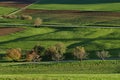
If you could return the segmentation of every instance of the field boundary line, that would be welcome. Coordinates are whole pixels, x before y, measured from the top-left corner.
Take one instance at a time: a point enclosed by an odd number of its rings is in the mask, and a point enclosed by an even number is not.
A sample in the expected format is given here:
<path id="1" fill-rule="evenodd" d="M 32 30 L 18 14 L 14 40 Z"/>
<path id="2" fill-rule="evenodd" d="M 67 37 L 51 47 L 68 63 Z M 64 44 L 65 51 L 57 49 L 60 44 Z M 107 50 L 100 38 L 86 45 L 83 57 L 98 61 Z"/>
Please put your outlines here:
<path id="1" fill-rule="evenodd" d="M 68 26 L 64 25 L 48 25 L 44 24 L 39 27 L 43 27 L 56 28 L 109 28 L 107 29 L 114 28 L 118 28 L 119 30 L 120 26 L 82 26 L 72 25 Z M 4 23 L 0 23 L 0 25 L 1 25 L 5 26 L 3 25 L 10 26 L 28 26 L 35 27 L 31 24 L 12 24 Z"/>

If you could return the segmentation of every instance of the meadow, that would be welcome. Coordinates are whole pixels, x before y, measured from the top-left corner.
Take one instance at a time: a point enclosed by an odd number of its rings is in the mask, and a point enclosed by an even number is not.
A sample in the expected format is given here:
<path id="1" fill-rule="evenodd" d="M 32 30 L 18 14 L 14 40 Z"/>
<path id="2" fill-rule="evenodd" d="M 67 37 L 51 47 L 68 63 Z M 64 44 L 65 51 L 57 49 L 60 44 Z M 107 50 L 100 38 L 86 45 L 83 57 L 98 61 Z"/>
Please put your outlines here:
<path id="1" fill-rule="evenodd" d="M 41 62 L 33 63 L 29 62 L 25 63 L 14 63 L 1 63 L 0 66 L 0 80 L 22 80 L 20 79 L 27 80 L 59 80 L 91 80 L 111 80 L 116 79 L 114 80 L 119 80 L 120 76 L 120 71 L 119 67 L 120 65 L 120 61 L 118 60 L 107 60 L 103 61 L 99 60 L 89 60 L 85 61 L 81 61 L 83 62 L 78 61 L 74 61 L 60 62 Z"/>
<path id="2" fill-rule="evenodd" d="M 60 0 L 62 1 L 54 0 L 37 0 L 39 1 L 26 9 L 16 14 L 18 16 L 24 14 L 32 16 L 33 20 L 22 20 L 17 18 L 15 19 L 0 18 L 0 28 L 16 27 L 17 28 L 24 28 L 24 30 L 18 32 L 0 36 L 0 80 L 55 80 L 119 80 L 120 78 L 120 68 L 119 70 L 120 64 L 120 57 L 118 56 L 120 52 L 120 29 L 119 31 L 120 23 L 120 5 L 120 0 L 85 0 Z M 67 52 L 64 54 L 65 58 L 63 61 L 44 61 L 44 60 L 40 62 L 24 62 L 23 58 L 28 50 L 31 50 L 34 46 L 38 44 L 46 48 L 46 49 L 51 46 L 54 45 L 60 42 L 64 43 L 66 48 L 67 48 Z M 5 61 L 4 59 L 6 52 L 6 50 L 11 48 L 21 48 L 23 57 L 22 58 L 19 62 L 13 62 Z M 71 56 L 71 53 L 73 53 L 73 48 L 77 47 L 75 46 L 81 46 L 85 47 L 86 52 L 89 53 L 88 58 L 82 61 L 75 60 L 72 54 Z M 96 55 L 96 51 L 107 50 L 111 55 L 111 57 L 106 60 L 100 60 Z M 8 14 L 18 9 L 19 8 L 13 7 L 2 7 L 1 5 L 0 10 L 0 15 L 7 14 Z M 35 18 L 36 18 L 39 17 L 43 20 L 43 24 L 38 28 L 36 28 L 33 26 Z"/>
<path id="3" fill-rule="evenodd" d="M 64 43 L 67 48 L 67 52 L 69 53 L 69 52 L 71 53 L 74 47 L 79 46 L 84 46 L 87 52 L 90 53 L 92 58 L 95 58 L 96 51 L 106 49 L 104 50 L 108 50 L 112 56 L 110 56 L 115 58 L 118 57 L 119 49 L 120 46 L 119 45 L 120 42 L 119 37 L 119 29 L 115 28 L 108 29 L 100 28 L 63 28 L 65 27 L 61 28 L 57 27 L 55 28 L 45 27 L 37 28 L 29 27 L 25 27 L 24 26 L 25 30 L 17 33 L 10 34 L 5 36 L 1 36 L 0 39 L 0 45 L 2 55 L 4 52 L 5 54 L 4 50 L 11 48 L 21 48 L 23 50 L 29 50 L 33 48 L 36 44 L 38 44 L 47 48 L 59 42 L 60 42 Z"/>
<path id="4" fill-rule="evenodd" d="M 17 8 L 5 7 L 0 6 L 0 15 L 8 14 L 12 12 L 17 10 Z"/>
<path id="5" fill-rule="evenodd" d="M 18 75 L 14 74 L 16 75 L 0 75 L 0 80 L 9 80 L 7 79 L 12 80 L 22 80 L 20 79 L 25 80 L 119 80 L 120 76 L 119 78 L 120 75 L 118 74 L 30 74 L 24 75 L 20 74 Z"/>
<path id="6" fill-rule="evenodd" d="M 28 8 L 31 9 L 35 9 L 50 10 L 74 10 L 89 11 L 120 11 L 119 8 L 120 8 L 119 6 L 120 4 L 120 0 L 108 0 L 110 1 L 104 0 L 91 0 L 93 1 L 89 0 L 75 0 L 77 1 L 71 0 L 63 0 L 59 1 L 53 0 L 39 0 L 38 3 L 34 4 Z"/>
<path id="7" fill-rule="evenodd" d="M 120 64 L 120 60 L 107 60 L 103 61 L 99 60 L 85 60 L 81 62 L 79 61 L 67 61 L 53 62 L 55 61 L 51 62 L 17 62 L 11 63 L 13 62 L 9 63 L 10 62 L 6 63 L 1 63 L 0 66 L 0 74 L 3 75 L 16 74 L 20 75 L 18 74 L 119 74 L 120 72 L 120 68 L 119 70 Z"/>

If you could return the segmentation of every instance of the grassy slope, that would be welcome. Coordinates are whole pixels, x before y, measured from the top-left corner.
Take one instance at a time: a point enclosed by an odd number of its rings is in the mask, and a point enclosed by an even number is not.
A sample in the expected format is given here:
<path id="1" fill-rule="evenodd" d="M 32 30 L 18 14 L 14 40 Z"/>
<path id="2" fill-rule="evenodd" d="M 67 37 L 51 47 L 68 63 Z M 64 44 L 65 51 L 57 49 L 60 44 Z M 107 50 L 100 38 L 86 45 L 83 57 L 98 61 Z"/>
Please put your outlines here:
<path id="1" fill-rule="evenodd" d="M 68 49 L 68 51 L 70 51 L 76 46 L 85 46 L 85 47 L 87 51 L 100 50 L 107 49 L 111 51 L 109 52 L 115 56 L 117 56 L 117 55 L 119 52 L 120 44 L 119 46 L 120 41 L 119 38 L 120 34 L 119 29 L 111 29 L 89 28 L 49 28 L 45 27 L 41 28 L 34 28 L 26 27 L 28 28 L 24 31 L 14 34 L 7 35 L 5 36 L 1 36 L 0 39 L 0 47 L 1 49 L 12 48 L 20 47 L 21 48 L 24 50 L 25 49 L 31 49 L 35 44 L 39 44 L 47 48 L 48 47 L 55 44 L 59 42 L 61 42 L 65 43 L 65 44 Z"/>
<path id="2" fill-rule="evenodd" d="M 0 66 L 0 74 L 111 74 L 116 73 L 116 74 L 120 73 L 120 68 L 119 70 L 120 64 L 120 60 L 110 60 L 106 61 L 92 60 L 91 61 L 87 60 L 88 61 L 78 62 L 80 61 L 70 62 L 49 62 L 33 63 L 22 63 L 24 64 L 16 63 L 1 63 Z"/>
<path id="3" fill-rule="evenodd" d="M 8 14 L 18 9 L 15 8 L 5 7 L 0 7 L 0 15 L 7 14 Z"/>
<path id="4" fill-rule="evenodd" d="M 114 0 L 116 1 L 112 0 L 108 0 L 110 1 L 104 0 L 91 0 L 93 1 L 89 0 L 75 0 L 77 1 L 73 0 L 63 0 L 59 1 L 55 0 L 40 0 L 38 3 L 34 4 L 28 8 L 31 9 L 39 9 L 54 10 L 76 10 L 91 11 L 120 11 L 119 8 L 120 8 L 119 4 L 120 6 L 120 0 Z"/>
<path id="5" fill-rule="evenodd" d="M 29 74 L 24 75 L 20 74 L 21 75 L 0 75 L 0 80 L 5 80 L 9 79 L 12 80 L 10 79 L 15 80 L 13 79 L 18 80 L 22 80 L 20 79 L 25 80 L 102 80 L 100 79 L 105 80 L 119 80 L 120 78 L 120 74 L 31 74 L 33 75 Z"/>

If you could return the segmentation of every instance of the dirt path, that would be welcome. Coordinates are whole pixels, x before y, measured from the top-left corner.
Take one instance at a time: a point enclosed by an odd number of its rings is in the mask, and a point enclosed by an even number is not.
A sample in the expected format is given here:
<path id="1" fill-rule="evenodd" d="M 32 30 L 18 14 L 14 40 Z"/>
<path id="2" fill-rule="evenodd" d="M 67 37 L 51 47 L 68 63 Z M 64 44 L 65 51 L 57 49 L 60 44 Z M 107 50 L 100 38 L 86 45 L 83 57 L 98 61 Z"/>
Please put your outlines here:
<path id="1" fill-rule="evenodd" d="M 23 28 L 0 28 L 0 36 L 2 36 L 13 33 L 22 31 L 23 30 L 25 29 Z"/>
<path id="2" fill-rule="evenodd" d="M 18 10 L 11 13 L 8 15 L 12 15 L 22 11 L 27 9 L 28 7 L 38 2 L 39 1 L 34 1 L 36 2 L 32 2 L 27 5 L 23 7 Z"/>

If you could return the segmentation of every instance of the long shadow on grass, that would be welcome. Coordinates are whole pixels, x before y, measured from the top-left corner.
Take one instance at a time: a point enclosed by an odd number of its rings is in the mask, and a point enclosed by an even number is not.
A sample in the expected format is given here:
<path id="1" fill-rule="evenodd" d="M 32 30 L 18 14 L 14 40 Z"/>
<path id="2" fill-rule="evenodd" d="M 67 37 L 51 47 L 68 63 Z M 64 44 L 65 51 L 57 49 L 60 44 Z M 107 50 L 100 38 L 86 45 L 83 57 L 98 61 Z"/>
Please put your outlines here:
<path id="1" fill-rule="evenodd" d="M 69 46 L 68 47 L 68 48 L 72 48 L 76 46 L 88 44 L 92 42 L 92 41 L 99 40 L 120 40 L 120 38 L 100 38 L 102 37 L 94 38 L 78 38 L 70 39 L 66 39 L 64 35 L 63 37 L 65 38 L 55 38 L 57 39 L 53 38 L 54 39 L 50 38 L 45 37 L 47 38 L 44 39 L 41 39 L 38 37 L 42 36 L 52 34 L 54 35 L 55 33 L 63 31 L 74 31 L 75 30 L 76 32 L 77 28 L 53 28 L 56 29 L 55 31 L 42 34 L 33 35 L 31 36 L 23 37 L 11 40 L 7 41 L 0 42 L 1 46 L 2 44 L 6 44 L 12 42 L 22 41 L 26 40 L 24 41 L 80 41 L 80 42 L 72 44 Z"/>
<path id="2" fill-rule="evenodd" d="M 31 36 L 23 37 L 11 40 L 7 41 L 0 42 L 1 45 L 4 44 L 10 43 L 11 42 L 24 41 L 24 40 L 29 38 L 33 38 L 37 36 L 43 36 L 49 34 L 58 32 L 63 31 L 64 31 L 63 28 L 53 28 L 56 29 L 55 31 L 42 34 L 33 35 Z M 66 28 L 65 32 L 66 31 L 73 31 L 73 28 Z"/>

